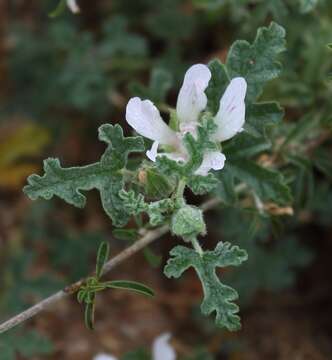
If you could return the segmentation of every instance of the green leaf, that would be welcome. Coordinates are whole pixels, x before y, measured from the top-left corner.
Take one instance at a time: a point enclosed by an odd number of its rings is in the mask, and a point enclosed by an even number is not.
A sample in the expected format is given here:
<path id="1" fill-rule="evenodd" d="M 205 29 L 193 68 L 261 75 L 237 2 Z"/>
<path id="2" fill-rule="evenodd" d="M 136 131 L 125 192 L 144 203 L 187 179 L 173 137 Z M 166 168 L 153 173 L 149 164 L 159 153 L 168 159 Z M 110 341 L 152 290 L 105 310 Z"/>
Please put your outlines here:
<path id="1" fill-rule="evenodd" d="M 246 107 L 246 115 L 245 130 L 252 135 L 257 137 L 264 136 L 268 127 L 276 125 L 281 121 L 284 115 L 284 111 L 277 102 L 263 102 L 251 104 Z"/>
<path id="2" fill-rule="evenodd" d="M 128 214 L 133 215 L 138 215 L 146 210 L 147 212 L 148 204 L 145 202 L 143 194 L 137 193 L 133 190 L 129 190 L 128 192 L 122 189 L 119 195 L 123 202 L 123 205 L 128 213 Z"/>
<path id="3" fill-rule="evenodd" d="M 149 217 L 150 224 L 153 226 L 161 225 L 165 220 L 165 216 L 167 213 L 171 213 L 173 210 L 175 205 L 173 200 L 171 199 L 163 199 L 149 204 L 147 210 Z"/>
<path id="4" fill-rule="evenodd" d="M 243 261 L 247 260 L 247 253 L 236 246 L 232 246 L 228 243 L 219 242 L 214 251 L 207 251 L 201 256 L 194 250 L 181 246 L 177 246 L 170 251 L 171 256 L 166 265 L 164 271 L 167 277 L 179 278 L 185 270 L 193 266 L 202 283 L 204 294 L 204 299 L 201 305 L 201 310 L 203 314 L 208 315 L 215 311 L 216 313 L 216 324 L 221 327 L 225 327 L 231 331 L 237 330 L 241 327 L 240 318 L 237 314 L 239 310 L 238 306 L 232 302 L 238 298 L 237 292 L 232 288 L 221 283 L 216 274 L 216 267 L 236 266 L 240 265 Z"/>
<path id="5" fill-rule="evenodd" d="M 261 95 L 265 83 L 279 76 L 281 69 L 280 63 L 276 61 L 278 55 L 285 50 L 285 30 L 276 23 L 272 22 L 269 27 L 263 27 L 258 29 L 256 37 L 253 44 L 243 40 L 236 41 L 232 46 L 228 54 L 226 65 L 230 78 L 241 76 L 245 78 L 248 84 L 248 88 L 246 98 L 246 102 L 250 104 L 254 101 Z"/>
<path id="6" fill-rule="evenodd" d="M 286 185 L 285 180 L 281 173 L 263 167 L 252 161 L 246 160 L 232 160 L 232 162 L 228 164 L 230 170 L 233 176 L 253 189 L 262 200 L 271 200 L 282 205 L 289 204 L 292 200 L 292 199 L 289 187 Z"/>
<path id="7" fill-rule="evenodd" d="M 158 199 L 168 197 L 174 189 L 174 185 L 167 177 L 162 174 L 155 168 L 147 168 L 146 171 L 146 180 L 144 184 L 144 189 L 147 196 L 153 199 Z"/>
<path id="8" fill-rule="evenodd" d="M 104 124 L 99 129 L 99 139 L 107 143 L 108 146 L 100 161 L 93 164 L 80 167 L 62 168 L 58 159 L 48 159 L 44 161 L 45 176 L 31 175 L 28 179 L 28 185 L 24 187 L 23 191 L 33 200 L 38 198 L 51 199 L 54 195 L 59 197 L 70 204 L 80 208 L 84 207 L 86 202 L 86 197 L 79 191 L 86 190 L 97 189 L 100 193 L 103 207 L 105 211 L 111 218 L 115 226 L 124 226 L 127 222 L 129 217 L 123 205 L 123 203 L 119 195 L 124 186 L 124 179 L 121 172 L 126 166 L 129 153 L 134 152 L 139 152 L 144 150 L 144 145 L 142 137 L 124 137 L 122 129 L 119 124 L 114 125 Z"/>
<path id="9" fill-rule="evenodd" d="M 169 213 L 173 210 L 175 205 L 173 199 L 164 199 L 154 202 L 146 203 L 142 194 L 136 193 L 131 189 L 128 193 L 124 190 L 120 191 L 120 196 L 123 201 L 124 205 L 130 215 L 138 215 L 144 212 L 146 212 L 149 216 L 150 225 L 155 226 L 159 225 L 164 222 L 165 217 L 165 213 Z"/>
<path id="10" fill-rule="evenodd" d="M 101 243 L 98 249 L 97 255 L 96 266 L 96 274 L 97 278 L 100 278 L 102 274 L 102 270 L 109 257 L 110 247 L 108 242 L 105 241 Z"/>
<path id="11" fill-rule="evenodd" d="M 113 236 L 117 239 L 121 240 L 125 240 L 134 241 L 138 239 L 139 235 L 137 230 L 135 229 L 114 229 L 112 232 Z"/>
<path id="12" fill-rule="evenodd" d="M 206 92 L 205 90 L 208 99 L 207 108 L 214 116 L 219 109 L 220 100 L 229 82 L 229 75 L 228 77 L 226 66 L 219 61 L 220 60 L 215 59 L 210 62 L 208 66 L 211 72 L 211 78 L 208 85 Z"/>
<path id="13" fill-rule="evenodd" d="M 94 328 L 95 307 L 95 297 L 93 294 L 93 298 L 91 302 L 87 302 L 85 305 L 85 309 L 84 314 L 85 324 L 88 329 L 93 330 Z"/>
<path id="14" fill-rule="evenodd" d="M 229 206 L 234 205 L 237 201 L 237 195 L 235 191 L 234 177 L 228 163 L 226 161 L 225 167 L 219 172 L 218 173 L 219 182 L 217 187 L 215 191 L 216 194 L 223 202 L 224 203 Z"/>
<path id="15" fill-rule="evenodd" d="M 60 0 L 57 5 L 55 9 L 51 12 L 50 12 L 48 16 L 51 18 L 54 18 L 59 16 L 66 10 L 67 6 L 67 1 L 65 0 Z"/>
<path id="16" fill-rule="evenodd" d="M 103 283 L 107 288 L 120 289 L 132 291 L 141 294 L 151 297 L 155 295 L 153 290 L 149 287 L 139 282 L 124 280 L 113 280 L 115 281 L 111 281 L 104 283 Z"/>
<path id="17" fill-rule="evenodd" d="M 192 191 L 194 194 L 198 195 L 202 195 L 210 192 L 217 187 L 219 182 L 215 175 L 211 173 L 210 172 L 207 176 L 195 175 L 191 176 L 188 180 L 187 185 Z"/>
<path id="18" fill-rule="evenodd" d="M 250 158 L 254 156 L 271 148 L 271 143 L 262 137 L 256 138 L 243 132 L 236 136 L 223 147 L 223 151 L 225 155 L 227 160 L 230 160 L 244 158 Z"/>
<path id="19" fill-rule="evenodd" d="M 53 350 L 53 346 L 51 342 L 46 337 L 35 331 L 27 330 L 14 330 L 0 335 L 0 348 L 1 360 L 13 360 L 17 359 L 17 353 L 28 358 L 31 358 L 40 355 L 45 355 L 50 354 Z"/>

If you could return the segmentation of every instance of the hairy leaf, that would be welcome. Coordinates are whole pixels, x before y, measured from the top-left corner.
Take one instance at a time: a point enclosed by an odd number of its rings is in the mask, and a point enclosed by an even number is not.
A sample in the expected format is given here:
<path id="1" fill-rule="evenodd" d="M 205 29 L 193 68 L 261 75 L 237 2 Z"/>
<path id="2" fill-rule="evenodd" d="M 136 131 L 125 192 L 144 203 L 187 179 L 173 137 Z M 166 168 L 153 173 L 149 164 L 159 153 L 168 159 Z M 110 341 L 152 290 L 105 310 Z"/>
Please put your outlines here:
<path id="1" fill-rule="evenodd" d="M 220 60 L 215 59 L 210 62 L 208 66 L 211 72 L 211 78 L 209 82 L 208 86 L 206 90 L 206 93 L 208 100 L 207 108 L 213 115 L 216 114 L 219 109 L 220 100 L 229 82 L 229 75 L 228 77 L 226 66 L 219 61 Z"/>
<path id="2" fill-rule="evenodd" d="M 107 143 L 108 146 L 100 161 L 93 164 L 80 167 L 62 168 L 58 159 L 48 159 L 44 161 L 45 176 L 31 175 L 28 179 L 28 185 L 24 187 L 24 192 L 33 200 L 40 198 L 50 199 L 55 195 L 61 198 L 70 204 L 80 208 L 84 207 L 86 202 L 86 197 L 80 192 L 83 190 L 97 189 L 100 193 L 103 207 L 105 211 L 111 218 L 116 226 L 122 226 L 126 224 L 128 220 L 128 214 L 119 195 L 124 186 L 124 179 L 121 171 L 125 168 L 129 153 L 134 152 L 139 152 L 144 150 L 144 145 L 141 137 L 124 137 L 122 129 L 119 125 L 114 125 L 104 124 L 99 129 L 99 139 Z"/>
<path id="3" fill-rule="evenodd" d="M 239 134 L 235 137 L 223 147 L 223 151 L 228 161 L 232 161 L 234 159 L 246 158 L 250 158 L 258 154 L 271 148 L 271 143 L 263 137 L 256 138 L 247 134 L 243 132 Z"/>
<path id="4" fill-rule="evenodd" d="M 167 277 L 179 278 L 185 270 L 193 266 L 202 283 L 204 294 L 204 299 L 201 305 L 201 310 L 203 314 L 208 315 L 215 311 L 216 313 L 216 324 L 221 327 L 225 327 L 232 331 L 237 330 L 241 327 L 240 322 L 240 317 L 236 314 L 239 310 L 238 306 L 232 302 L 238 298 L 237 292 L 232 288 L 221 283 L 216 274 L 216 267 L 236 266 L 240 265 L 243 261 L 247 260 L 247 253 L 236 246 L 232 246 L 228 243 L 219 242 L 214 251 L 206 251 L 202 256 L 193 250 L 183 246 L 177 246 L 170 251 L 171 257 L 165 267 L 164 271 Z"/>
<path id="5" fill-rule="evenodd" d="M 289 187 L 286 185 L 285 180 L 281 173 L 263 167 L 252 161 L 240 159 L 241 160 L 234 160 L 228 165 L 234 177 L 245 183 L 255 191 L 259 197 L 260 197 L 264 200 L 271 200 L 281 205 L 290 203 L 292 199 Z"/>
<path id="6" fill-rule="evenodd" d="M 230 78 L 241 76 L 245 78 L 248 84 L 248 89 L 246 97 L 246 102 L 250 103 L 256 100 L 262 94 L 264 83 L 277 77 L 281 71 L 281 66 L 277 59 L 278 54 L 285 50 L 285 30 L 276 23 L 272 22 L 269 27 L 263 27 L 258 29 L 256 37 L 253 44 L 243 40 L 236 41 L 232 46 L 228 54 L 226 65 Z"/>
<path id="7" fill-rule="evenodd" d="M 252 135 L 257 137 L 264 136 L 266 132 L 266 129 L 270 126 L 277 125 L 282 119 L 284 115 L 284 111 L 277 102 L 262 102 L 248 105 L 246 109 L 246 120 L 245 127 L 246 131 Z"/>
<path id="8" fill-rule="evenodd" d="M 187 186 L 191 189 L 194 194 L 198 195 L 202 195 L 210 192 L 217 187 L 217 186 L 219 182 L 215 175 L 211 173 L 210 172 L 207 176 L 195 175 L 191 176 L 188 181 Z"/>

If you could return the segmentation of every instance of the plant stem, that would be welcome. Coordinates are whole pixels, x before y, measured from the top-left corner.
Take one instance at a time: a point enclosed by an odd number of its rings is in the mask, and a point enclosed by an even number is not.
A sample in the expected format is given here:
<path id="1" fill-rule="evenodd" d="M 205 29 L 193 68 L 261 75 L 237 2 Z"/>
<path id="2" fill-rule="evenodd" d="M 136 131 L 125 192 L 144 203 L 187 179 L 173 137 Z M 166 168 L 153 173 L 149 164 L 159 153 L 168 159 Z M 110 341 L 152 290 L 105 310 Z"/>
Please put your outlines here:
<path id="1" fill-rule="evenodd" d="M 41 312 L 49 308 L 60 300 L 61 300 L 75 293 L 83 285 L 87 278 L 84 278 L 72 284 L 48 297 L 19 314 L 0 324 L 0 334 L 5 332 L 16 326 L 21 324 Z M 121 263 L 132 256 L 145 247 L 165 234 L 170 230 L 168 225 L 161 226 L 163 227 L 148 231 L 138 240 L 133 244 L 108 261 L 104 266 L 102 270 L 102 276 L 108 273 Z M 202 204 L 200 209 L 206 211 L 215 207 L 222 201 L 215 198 Z"/>
<path id="2" fill-rule="evenodd" d="M 176 192 L 176 198 L 179 199 L 183 198 L 184 191 L 185 189 L 186 183 L 184 179 L 180 179 L 178 185 Z"/>
<path id="3" fill-rule="evenodd" d="M 192 244 L 196 252 L 201 256 L 205 253 L 204 252 L 198 241 L 196 237 L 195 237 L 191 239 Z"/>

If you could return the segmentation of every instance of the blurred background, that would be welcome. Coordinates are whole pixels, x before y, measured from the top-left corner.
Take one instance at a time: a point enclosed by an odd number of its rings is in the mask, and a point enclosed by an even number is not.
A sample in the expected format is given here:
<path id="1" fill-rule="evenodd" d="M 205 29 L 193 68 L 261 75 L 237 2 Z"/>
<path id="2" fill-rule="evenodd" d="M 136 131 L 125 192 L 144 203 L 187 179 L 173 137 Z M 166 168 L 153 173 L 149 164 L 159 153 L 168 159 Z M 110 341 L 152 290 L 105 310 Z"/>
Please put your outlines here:
<path id="1" fill-rule="evenodd" d="M 105 147 L 97 140 L 97 127 L 106 122 L 119 123 L 130 133 L 124 121 L 124 108 L 132 95 L 150 99 L 160 106 L 173 105 L 186 68 L 193 63 L 206 62 L 216 57 L 223 61 L 230 46 L 237 39 L 253 41 L 257 28 L 275 20 L 287 30 L 287 51 L 280 57 L 285 69 L 281 77 L 271 83 L 263 97 L 279 101 L 286 111 L 285 122 L 294 128 L 296 142 L 306 143 L 306 136 L 319 128 L 316 142 L 310 145 L 307 159 L 294 159 L 298 170 L 293 186 L 294 200 L 294 216 L 265 217 L 241 206 L 225 206 L 207 215 L 209 233 L 203 245 L 210 248 L 219 240 L 226 240 L 246 248 L 249 254 L 249 261 L 238 268 L 228 270 L 222 274 L 224 281 L 239 291 L 243 329 L 235 334 L 216 329 L 212 318 L 204 318 L 199 311 L 201 285 L 192 271 L 178 281 L 166 279 L 161 272 L 169 251 L 178 242 L 169 235 L 117 268 L 109 277 L 142 281 L 156 290 L 155 300 L 125 292 L 111 290 L 98 297 L 95 332 L 85 329 L 82 309 L 73 298 L 62 301 L 49 311 L 40 314 L 23 326 L 0 336 L 0 359 L 92 359 L 95 354 L 103 352 L 133 359 L 149 358 L 151 343 L 156 336 L 165 331 L 172 333 L 172 343 L 179 357 L 190 359 L 271 360 L 332 359 L 332 286 L 331 277 L 332 229 L 332 152 L 331 132 L 325 131 L 332 118 L 332 53 L 326 46 L 332 42 L 332 1 L 272 0 L 121 0 L 78 0 L 82 12 L 76 16 L 67 11 L 52 20 L 47 14 L 56 7 L 56 1 L 1 0 L 0 8 L 0 321 L 13 315 L 90 272 L 93 267 L 97 246 L 103 240 L 110 241 L 112 256 L 133 241 L 113 232 L 111 222 L 102 211 L 97 194 L 88 194 L 88 205 L 81 211 L 58 200 L 32 202 L 21 192 L 27 176 L 34 172 L 41 173 L 42 160 L 49 156 L 58 157 L 64 166 L 86 164 L 97 160 Z M 190 196 L 191 203 L 199 203 L 203 199 Z"/>

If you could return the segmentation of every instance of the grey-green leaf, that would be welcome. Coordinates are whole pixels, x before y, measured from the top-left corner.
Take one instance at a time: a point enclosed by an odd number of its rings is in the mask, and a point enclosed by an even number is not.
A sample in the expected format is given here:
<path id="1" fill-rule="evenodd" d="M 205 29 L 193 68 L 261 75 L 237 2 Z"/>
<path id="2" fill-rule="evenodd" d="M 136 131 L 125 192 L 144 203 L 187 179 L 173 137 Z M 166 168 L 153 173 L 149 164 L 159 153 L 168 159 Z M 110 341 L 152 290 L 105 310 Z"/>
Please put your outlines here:
<path id="1" fill-rule="evenodd" d="M 266 130 L 269 126 L 277 125 L 281 121 L 284 115 L 284 111 L 277 102 L 261 102 L 257 103 L 251 104 L 246 107 L 246 115 L 245 130 L 252 135 L 256 137 L 265 136 Z"/>
<path id="2" fill-rule="evenodd" d="M 261 94 L 265 83 L 279 76 L 281 69 L 281 64 L 277 61 L 277 57 L 281 52 L 285 50 L 285 29 L 273 22 L 267 27 L 263 27 L 258 29 L 256 37 L 252 44 L 243 40 L 236 41 L 232 46 L 228 54 L 226 65 L 230 78 L 241 76 L 245 78 L 248 84 L 248 88 L 246 98 L 246 103 L 251 103 L 257 99 Z"/>
<path id="3" fill-rule="evenodd" d="M 195 251 L 183 246 L 177 246 L 170 251 L 171 256 L 166 265 L 164 270 L 166 277 L 173 277 L 177 278 L 181 276 L 183 272 L 193 266 L 202 283 L 204 294 L 204 298 L 201 307 L 202 313 L 206 315 L 216 312 L 216 324 L 221 327 L 225 327 L 231 331 L 237 330 L 241 327 L 240 318 L 237 314 L 239 308 L 233 301 L 238 298 L 237 292 L 230 287 L 221 283 L 216 273 L 216 267 L 237 266 L 247 259 L 247 252 L 236 246 L 232 246 L 228 243 L 219 242 L 214 251 L 206 251 L 202 256 Z"/>
<path id="4" fill-rule="evenodd" d="M 139 152 L 144 150 L 144 145 L 142 137 L 124 137 L 122 129 L 120 125 L 116 125 L 104 124 L 99 129 L 99 139 L 107 143 L 108 146 L 100 161 L 96 163 L 80 167 L 62 168 L 58 159 L 54 159 L 50 158 L 44 161 L 44 168 L 45 174 L 42 176 L 34 175 L 28 176 L 28 185 L 24 187 L 23 191 L 33 200 L 38 198 L 51 199 L 54 195 L 59 197 L 70 204 L 80 208 L 84 207 L 86 202 L 86 197 L 80 191 L 96 189 L 100 192 L 102 204 L 105 211 L 113 221 L 115 226 L 122 226 L 127 223 L 129 216 L 119 195 L 124 186 L 124 180 L 121 170 L 126 167 L 128 155 L 132 152 Z"/>
<path id="5" fill-rule="evenodd" d="M 233 160 L 228 165 L 229 169 L 233 176 L 253 189 L 262 200 L 271 200 L 279 204 L 284 205 L 289 204 L 292 200 L 291 192 L 285 181 L 285 180 L 281 173 L 275 171 L 261 166 L 257 164 L 253 161 L 240 159 L 241 160 Z"/>
<path id="6" fill-rule="evenodd" d="M 206 92 L 205 90 L 208 99 L 207 108 L 213 115 L 216 114 L 219 108 L 220 100 L 229 82 L 229 75 L 228 77 L 226 66 L 219 61 L 220 60 L 215 59 L 210 62 L 208 66 L 211 72 L 211 78 L 208 85 Z"/>

